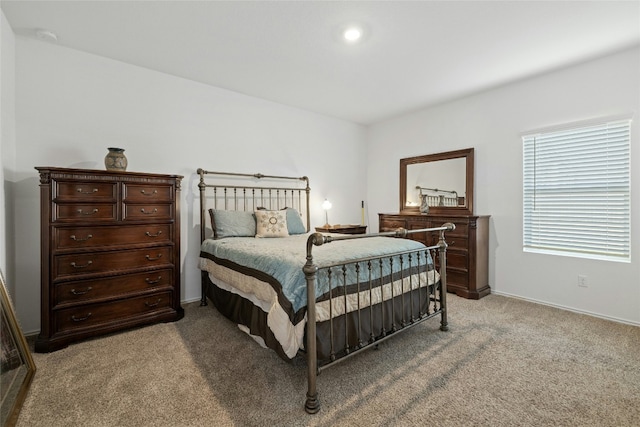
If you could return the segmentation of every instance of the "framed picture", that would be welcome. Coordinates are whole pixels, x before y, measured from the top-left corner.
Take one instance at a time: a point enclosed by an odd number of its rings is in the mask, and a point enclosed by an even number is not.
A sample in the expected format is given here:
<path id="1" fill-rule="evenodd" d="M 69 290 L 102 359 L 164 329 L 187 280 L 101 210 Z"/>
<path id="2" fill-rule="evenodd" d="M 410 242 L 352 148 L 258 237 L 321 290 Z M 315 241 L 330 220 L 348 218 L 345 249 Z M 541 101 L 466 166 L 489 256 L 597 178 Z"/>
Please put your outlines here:
<path id="1" fill-rule="evenodd" d="M 0 313 L 0 339 L 1 343 L 0 376 L 0 399 L 1 403 L 0 414 L 0 425 L 4 427 L 15 425 L 23 402 L 35 373 L 36 368 L 24 336 L 18 325 L 14 310 L 8 295 L 4 278 L 0 271 L 1 288 L 0 293 L 1 302 Z"/>

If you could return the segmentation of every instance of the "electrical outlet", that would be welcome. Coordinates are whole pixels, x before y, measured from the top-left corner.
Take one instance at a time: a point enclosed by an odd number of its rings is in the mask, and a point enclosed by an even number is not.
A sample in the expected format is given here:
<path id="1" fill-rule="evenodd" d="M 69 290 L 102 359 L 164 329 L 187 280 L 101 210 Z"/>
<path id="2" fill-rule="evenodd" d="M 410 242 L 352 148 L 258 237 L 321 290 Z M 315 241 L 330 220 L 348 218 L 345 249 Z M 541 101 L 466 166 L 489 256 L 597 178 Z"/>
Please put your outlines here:
<path id="1" fill-rule="evenodd" d="M 587 288 L 588 287 L 588 283 L 587 276 L 585 275 L 578 275 L 578 286 L 581 287 Z"/>

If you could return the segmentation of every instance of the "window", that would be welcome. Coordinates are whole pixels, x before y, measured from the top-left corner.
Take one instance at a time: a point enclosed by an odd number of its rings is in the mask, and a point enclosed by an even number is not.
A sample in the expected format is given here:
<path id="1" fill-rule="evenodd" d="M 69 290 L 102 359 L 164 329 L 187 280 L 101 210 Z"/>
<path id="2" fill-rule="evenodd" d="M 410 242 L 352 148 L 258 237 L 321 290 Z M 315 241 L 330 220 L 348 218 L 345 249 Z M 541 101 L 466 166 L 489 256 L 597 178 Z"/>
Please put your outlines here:
<path id="1" fill-rule="evenodd" d="M 630 119 L 625 119 L 533 134 L 523 136 L 524 251 L 630 262 Z"/>

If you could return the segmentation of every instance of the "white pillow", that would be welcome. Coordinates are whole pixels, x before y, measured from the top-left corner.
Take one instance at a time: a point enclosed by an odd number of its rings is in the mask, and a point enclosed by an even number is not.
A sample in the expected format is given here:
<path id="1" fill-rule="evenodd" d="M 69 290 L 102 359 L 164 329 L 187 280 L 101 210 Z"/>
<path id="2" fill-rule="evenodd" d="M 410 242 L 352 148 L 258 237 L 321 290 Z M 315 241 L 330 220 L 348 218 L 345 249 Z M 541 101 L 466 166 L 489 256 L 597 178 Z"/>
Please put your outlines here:
<path id="1" fill-rule="evenodd" d="M 289 235 L 286 218 L 286 211 L 278 210 L 275 211 L 271 210 L 255 210 L 256 224 L 256 233 L 255 237 L 285 237 Z"/>

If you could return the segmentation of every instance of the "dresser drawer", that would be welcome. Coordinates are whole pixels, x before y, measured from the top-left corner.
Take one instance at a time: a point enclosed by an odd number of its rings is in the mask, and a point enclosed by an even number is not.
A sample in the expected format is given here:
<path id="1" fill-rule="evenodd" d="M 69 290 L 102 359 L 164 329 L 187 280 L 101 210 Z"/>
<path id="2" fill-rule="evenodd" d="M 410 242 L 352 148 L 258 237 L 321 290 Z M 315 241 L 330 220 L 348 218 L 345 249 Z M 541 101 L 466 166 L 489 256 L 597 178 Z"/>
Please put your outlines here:
<path id="1" fill-rule="evenodd" d="M 89 202 L 106 202 L 110 201 L 115 202 L 117 195 L 117 186 L 115 182 L 86 182 L 82 181 L 70 182 L 60 182 L 56 181 L 54 188 L 54 201 L 67 201 L 72 202 L 76 201 Z"/>
<path id="2" fill-rule="evenodd" d="M 448 249 L 458 249 L 462 250 L 467 251 L 469 246 L 467 236 L 461 236 L 449 235 L 445 233 L 445 240 L 448 246 Z"/>
<path id="3" fill-rule="evenodd" d="M 172 237 L 172 224 L 150 224 L 148 225 L 112 226 L 92 227 L 59 227 L 54 229 L 55 250 L 62 250 L 80 248 L 104 247 L 122 245 L 149 244 L 165 244 L 171 241 Z"/>
<path id="4" fill-rule="evenodd" d="M 469 267 L 468 254 L 467 250 L 451 250 L 447 249 L 447 270 L 453 269 L 462 271 L 467 272 Z M 439 253 L 436 262 L 436 266 L 438 270 L 440 270 Z"/>
<path id="5" fill-rule="evenodd" d="M 385 219 L 380 221 L 379 227 L 381 232 L 392 231 L 394 231 L 399 228 L 406 228 L 406 225 L 404 220 L 398 219 Z"/>
<path id="6" fill-rule="evenodd" d="M 172 247 L 154 247 L 150 248 L 131 250 L 125 250 L 114 252 L 99 252 L 84 254 L 80 254 L 58 255 L 54 257 L 54 280 L 57 281 L 63 279 L 81 275 L 120 271 L 139 268 L 163 267 L 172 266 Z"/>
<path id="7" fill-rule="evenodd" d="M 148 291 L 164 287 L 173 286 L 173 269 L 169 268 L 138 273 L 97 279 L 76 281 L 60 283 L 55 286 L 54 301 L 54 307 L 66 304 L 81 302 L 93 301 L 127 295 L 132 293 L 139 292 Z"/>
<path id="8" fill-rule="evenodd" d="M 422 240 L 424 244 L 430 247 L 433 246 L 437 245 L 439 241 L 439 236 L 438 236 L 433 233 L 417 233 L 425 236 L 424 240 Z M 447 239 L 447 243 L 449 243 L 448 241 Z"/>
<path id="9" fill-rule="evenodd" d="M 455 225 L 455 230 L 446 233 L 446 235 L 455 236 L 465 236 L 465 237 L 469 235 L 469 227 L 468 223 L 462 222 L 463 223 L 457 222 L 453 222 Z"/>
<path id="10" fill-rule="evenodd" d="M 468 240 L 467 236 L 455 235 L 445 232 L 445 240 L 448 246 L 448 250 L 455 249 L 468 250 Z M 433 246 L 438 244 L 439 240 L 439 236 L 433 233 L 427 234 L 428 240 L 427 242 L 428 246 Z"/>
<path id="11" fill-rule="evenodd" d="M 456 288 L 467 288 L 469 279 L 467 271 L 456 270 L 449 268 L 447 270 L 447 282 L 450 287 L 447 289 L 450 291 L 456 291 L 455 287 Z"/>
<path id="12" fill-rule="evenodd" d="M 445 233 L 445 237 L 449 240 L 449 236 L 468 236 L 469 232 L 469 223 L 464 219 L 441 217 L 431 218 L 431 227 L 440 227 L 447 223 L 453 223 L 455 226 L 455 230 Z"/>
<path id="13" fill-rule="evenodd" d="M 173 219 L 173 215 L 174 209 L 172 204 L 125 204 L 124 220 L 144 220 L 148 221 L 153 220 L 153 221 L 160 220 L 169 220 Z"/>
<path id="14" fill-rule="evenodd" d="M 452 269 L 457 269 L 467 271 L 468 269 L 468 255 L 466 251 L 459 251 L 447 250 L 447 270 Z"/>
<path id="15" fill-rule="evenodd" d="M 75 222 L 82 221 L 115 221 L 117 214 L 116 204 L 102 204 L 98 203 L 90 204 L 62 204 L 56 203 L 52 212 L 53 216 L 53 221 L 71 221 Z"/>
<path id="16" fill-rule="evenodd" d="M 123 189 L 123 198 L 125 202 L 152 203 L 156 201 L 173 201 L 173 186 L 169 185 L 165 185 L 151 184 L 147 185 L 137 184 L 131 184 L 125 183 Z"/>
<path id="17" fill-rule="evenodd" d="M 171 310 L 172 298 L 172 291 L 166 291 L 154 294 L 135 297 L 124 300 L 119 300 L 96 304 L 92 304 L 59 310 L 54 310 L 54 317 L 57 331 L 61 332 L 90 327 L 115 321 L 122 322 L 135 317 L 166 310 Z"/>

